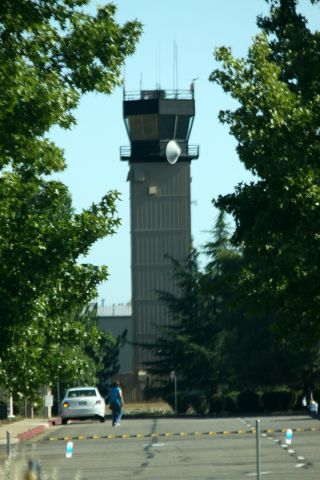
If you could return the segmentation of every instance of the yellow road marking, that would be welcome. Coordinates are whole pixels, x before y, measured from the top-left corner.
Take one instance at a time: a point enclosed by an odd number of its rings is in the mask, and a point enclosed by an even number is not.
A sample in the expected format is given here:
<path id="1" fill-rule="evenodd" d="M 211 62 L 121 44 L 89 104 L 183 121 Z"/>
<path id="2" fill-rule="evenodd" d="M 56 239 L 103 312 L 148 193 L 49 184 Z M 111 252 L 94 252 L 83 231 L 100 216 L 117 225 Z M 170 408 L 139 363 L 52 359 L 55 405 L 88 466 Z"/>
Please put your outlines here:
<path id="1" fill-rule="evenodd" d="M 54 441 L 61 440 L 68 441 L 72 440 L 99 439 L 110 439 L 121 438 L 125 439 L 130 438 L 147 438 L 154 437 L 187 436 L 202 436 L 207 435 L 209 436 L 243 434 L 252 434 L 257 431 L 253 428 L 249 430 L 221 431 L 197 432 L 173 432 L 157 433 L 155 432 L 147 434 L 142 433 L 132 434 L 125 433 L 121 435 L 116 435 L 112 434 L 103 436 L 98 435 L 88 436 L 81 435 L 77 437 L 68 436 L 62 437 L 49 437 L 48 441 Z M 299 428 L 293 429 L 293 431 L 300 432 L 319 432 L 320 428 L 314 427 L 309 428 L 305 429 L 300 427 Z M 288 429 L 267 429 L 260 432 L 263 434 L 267 433 L 282 432 L 286 432 Z"/>

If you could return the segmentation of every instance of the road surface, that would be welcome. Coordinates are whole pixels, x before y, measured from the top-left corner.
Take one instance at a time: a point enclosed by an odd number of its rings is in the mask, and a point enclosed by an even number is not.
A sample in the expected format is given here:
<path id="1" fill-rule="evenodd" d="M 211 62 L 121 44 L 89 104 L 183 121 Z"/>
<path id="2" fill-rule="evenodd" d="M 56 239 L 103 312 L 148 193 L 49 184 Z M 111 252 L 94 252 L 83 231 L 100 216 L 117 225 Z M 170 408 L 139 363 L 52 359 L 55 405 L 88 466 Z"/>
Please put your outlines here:
<path id="1" fill-rule="evenodd" d="M 143 419 L 123 420 L 121 427 L 113 429 L 109 421 L 103 424 L 96 422 L 76 422 L 63 426 L 55 427 L 45 434 L 18 446 L 15 450 L 10 464 L 2 475 L 4 479 L 22 480 L 29 460 L 36 460 L 41 464 L 42 480 L 125 480 L 129 479 L 150 480 L 189 480 L 228 480 L 257 478 L 255 418 L 186 418 Z M 319 452 L 320 422 L 308 416 L 291 416 L 271 417 L 260 417 L 261 437 L 261 463 L 260 478 L 268 480 L 320 480 L 320 457 Z M 288 428 L 293 429 L 293 438 L 291 446 L 285 443 L 285 433 Z M 66 458 L 66 446 L 69 441 L 73 443 L 72 458 Z"/>

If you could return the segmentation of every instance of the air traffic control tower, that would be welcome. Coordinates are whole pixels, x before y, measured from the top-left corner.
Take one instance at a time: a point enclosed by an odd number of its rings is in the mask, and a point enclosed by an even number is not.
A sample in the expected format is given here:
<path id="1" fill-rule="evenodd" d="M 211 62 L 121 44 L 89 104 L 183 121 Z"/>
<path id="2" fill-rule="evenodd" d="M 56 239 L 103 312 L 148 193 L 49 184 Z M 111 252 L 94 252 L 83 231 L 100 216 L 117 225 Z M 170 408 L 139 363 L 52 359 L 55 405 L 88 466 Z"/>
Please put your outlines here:
<path id="1" fill-rule="evenodd" d="M 178 293 L 173 280 L 173 270 L 172 263 L 166 256 L 184 260 L 190 251 L 191 244 L 190 191 L 190 161 L 199 157 L 199 147 L 189 145 L 189 138 L 195 114 L 194 90 L 192 85 L 190 90 L 181 91 L 145 90 L 138 92 L 124 92 L 123 107 L 123 116 L 130 142 L 130 147 L 120 147 L 121 160 L 129 162 L 128 180 L 130 185 L 131 247 L 132 303 L 133 341 L 137 343 L 153 343 L 159 334 L 159 327 L 168 325 L 169 319 L 167 308 L 159 299 L 158 292 L 163 291 Z M 133 362 L 135 374 L 144 369 L 144 362 L 153 358 L 149 351 L 135 345 Z"/>

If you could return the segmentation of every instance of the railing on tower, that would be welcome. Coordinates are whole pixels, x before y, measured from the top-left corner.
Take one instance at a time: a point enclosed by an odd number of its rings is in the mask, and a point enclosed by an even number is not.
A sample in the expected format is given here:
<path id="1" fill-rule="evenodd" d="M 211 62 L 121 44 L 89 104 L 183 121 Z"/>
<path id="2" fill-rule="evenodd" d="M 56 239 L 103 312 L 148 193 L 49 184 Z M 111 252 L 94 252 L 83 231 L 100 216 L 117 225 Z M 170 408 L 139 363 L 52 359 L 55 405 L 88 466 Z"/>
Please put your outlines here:
<path id="1" fill-rule="evenodd" d="M 187 145 L 186 149 L 186 153 L 181 155 L 182 159 L 184 156 L 186 157 L 194 159 L 198 159 L 199 157 L 199 145 Z M 131 158 L 131 146 L 120 146 L 120 159 L 126 161 Z M 155 154 L 154 155 L 154 156 L 159 157 L 159 153 Z M 162 156 L 165 158 L 165 155 Z"/>
<path id="2" fill-rule="evenodd" d="M 154 90 L 145 90 L 124 92 L 123 96 L 125 101 L 143 100 L 154 99 L 176 99 L 174 100 L 180 99 L 189 100 L 194 98 L 194 89 L 192 88 L 189 90 L 160 90 L 162 89 Z"/>

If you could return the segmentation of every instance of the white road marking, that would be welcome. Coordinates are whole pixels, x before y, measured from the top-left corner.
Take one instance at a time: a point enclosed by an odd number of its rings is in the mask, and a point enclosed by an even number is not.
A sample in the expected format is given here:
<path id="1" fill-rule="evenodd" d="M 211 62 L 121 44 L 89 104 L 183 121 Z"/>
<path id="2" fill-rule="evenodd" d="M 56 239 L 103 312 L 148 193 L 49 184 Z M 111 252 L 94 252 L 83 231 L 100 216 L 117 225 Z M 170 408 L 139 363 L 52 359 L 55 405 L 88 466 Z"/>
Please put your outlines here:
<path id="1" fill-rule="evenodd" d="M 256 476 L 257 476 L 257 473 L 256 472 L 252 473 L 246 474 L 247 477 Z M 260 475 L 267 475 L 273 473 L 271 472 L 260 472 Z"/>
<path id="2" fill-rule="evenodd" d="M 143 446 L 148 447 L 162 447 L 166 445 L 165 443 L 156 443 L 154 444 L 146 444 Z"/>

